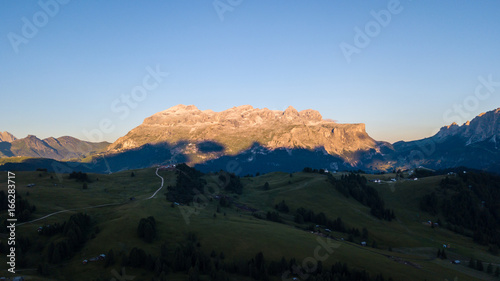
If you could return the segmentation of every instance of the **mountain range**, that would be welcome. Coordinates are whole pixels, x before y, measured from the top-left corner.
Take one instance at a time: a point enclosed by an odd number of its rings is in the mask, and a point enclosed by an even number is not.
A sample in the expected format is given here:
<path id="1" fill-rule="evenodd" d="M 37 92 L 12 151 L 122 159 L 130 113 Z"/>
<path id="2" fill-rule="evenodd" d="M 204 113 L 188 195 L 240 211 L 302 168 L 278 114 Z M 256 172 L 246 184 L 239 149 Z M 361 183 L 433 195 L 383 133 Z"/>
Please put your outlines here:
<path id="1" fill-rule="evenodd" d="M 334 170 L 362 169 L 372 171 L 385 171 L 397 168 L 407 168 L 422 166 L 433 169 L 440 169 L 462 166 L 479 169 L 500 172 L 499 149 L 497 142 L 500 136 L 500 108 L 481 114 L 460 126 L 454 123 L 444 127 L 435 135 L 421 140 L 391 143 L 375 140 L 366 133 L 364 124 L 341 124 L 323 118 L 319 112 L 311 109 L 299 111 L 290 106 L 284 111 L 254 108 L 249 105 L 235 107 L 219 112 L 200 110 L 194 105 L 178 105 L 146 118 L 143 123 L 113 143 L 90 143 L 70 137 L 39 139 L 32 135 L 20 140 L 7 132 L 0 133 L 0 157 L 20 156 L 46 158 L 62 161 L 92 156 L 92 162 L 72 161 L 70 165 L 94 172 L 108 172 L 147 167 L 159 164 L 186 162 L 205 172 L 223 169 L 247 173 L 282 171 L 290 172 L 300 170 L 306 166 Z M 31 169 L 38 166 L 54 165 L 54 161 L 43 161 L 39 159 L 18 163 L 5 163 L 0 169 Z M 70 162 L 56 162 L 62 165 Z"/>
<path id="2" fill-rule="evenodd" d="M 103 151 L 109 146 L 109 142 L 94 143 L 80 140 L 73 137 L 67 136 L 56 138 L 50 137 L 42 140 L 33 135 L 29 135 L 23 139 L 18 139 L 13 135 L 7 132 L 0 132 L 0 157 L 15 157 L 17 156 L 39 158 L 48 158 L 58 160 L 67 160 L 80 158 Z"/>

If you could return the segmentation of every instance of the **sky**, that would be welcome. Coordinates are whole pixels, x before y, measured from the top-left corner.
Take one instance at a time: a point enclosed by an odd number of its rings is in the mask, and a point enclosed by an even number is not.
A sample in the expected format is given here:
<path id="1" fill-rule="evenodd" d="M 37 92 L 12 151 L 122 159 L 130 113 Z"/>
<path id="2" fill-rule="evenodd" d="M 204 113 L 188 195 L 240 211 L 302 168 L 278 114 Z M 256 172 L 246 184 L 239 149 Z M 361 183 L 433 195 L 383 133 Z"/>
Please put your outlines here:
<path id="1" fill-rule="evenodd" d="M 178 104 L 195 105 L 201 110 L 210 109 L 220 111 L 236 106 L 249 104 L 255 107 L 283 110 L 291 105 L 298 110 L 316 109 L 324 116 L 340 123 L 365 123 L 368 134 L 375 139 L 391 142 L 424 138 L 436 133 L 439 128 L 454 122 L 461 124 L 479 114 L 500 107 L 500 35 L 500 1 L 369 1 L 239 0 L 99 1 L 51 0 L 29 1 L 0 1 L 0 95 L 2 102 L 0 113 L 0 131 L 7 131 L 19 138 L 32 134 L 42 138 L 70 135 L 84 140 L 112 142 L 138 125 L 147 117 Z"/>

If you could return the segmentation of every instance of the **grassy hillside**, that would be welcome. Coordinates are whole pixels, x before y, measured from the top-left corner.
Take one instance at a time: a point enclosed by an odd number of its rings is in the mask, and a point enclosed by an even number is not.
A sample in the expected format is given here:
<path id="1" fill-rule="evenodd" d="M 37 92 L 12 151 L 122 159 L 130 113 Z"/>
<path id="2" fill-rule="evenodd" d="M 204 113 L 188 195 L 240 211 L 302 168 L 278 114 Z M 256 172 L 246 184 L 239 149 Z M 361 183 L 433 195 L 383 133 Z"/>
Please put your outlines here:
<path id="1" fill-rule="evenodd" d="M 153 199 L 147 200 L 160 186 L 161 180 L 155 173 L 155 169 L 144 169 L 117 173 L 109 175 L 88 174 L 91 181 L 84 190 L 83 183 L 69 178 L 67 174 L 59 175 L 43 172 L 16 172 L 17 193 L 37 207 L 31 218 L 36 219 L 55 212 L 67 210 L 39 221 L 18 226 L 16 236 L 29 238 L 32 249 L 41 249 L 42 255 L 32 250 L 22 257 L 26 266 L 17 266 L 23 276 L 30 276 L 35 280 L 110 280 L 121 268 L 121 258 L 126 255 L 135 247 L 141 248 L 153 256 L 160 255 L 160 245 L 166 243 L 168 255 L 173 256 L 176 248 L 185 244 L 188 233 L 195 233 L 198 238 L 199 250 L 208 255 L 214 250 L 218 255 L 222 251 L 226 261 L 251 259 L 261 250 L 267 262 L 293 258 L 301 265 L 304 259 L 314 257 L 316 248 L 329 241 L 336 246 L 331 254 L 321 249 L 321 255 L 328 253 L 323 263 L 325 269 L 339 261 L 347 263 L 349 267 L 367 270 L 373 276 L 380 273 L 395 280 L 498 280 L 488 274 L 471 269 L 466 265 L 471 257 L 485 261 L 485 267 L 490 262 L 496 265 L 500 264 L 500 257 L 489 254 L 486 247 L 475 244 L 471 238 L 456 234 L 443 228 L 432 228 L 423 222 L 439 219 L 419 211 L 419 199 L 438 185 L 441 176 L 423 178 L 416 181 L 403 180 L 396 182 L 370 183 L 380 194 L 388 207 L 395 210 L 396 220 L 383 221 L 371 216 L 368 208 L 352 198 L 347 198 L 335 190 L 324 175 L 312 173 L 273 173 L 255 177 L 241 178 L 244 187 L 241 195 L 227 194 L 236 203 L 229 207 L 220 207 L 217 213 L 218 199 L 208 200 L 210 193 L 219 189 L 217 176 L 209 175 L 204 177 L 210 188 L 202 192 L 201 202 L 190 206 L 177 206 L 166 200 L 164 194 L 168 185 L 175 185 L 176 176 L 174 171 L 159 171 L 165 181 L 164 188 Z M 71 258 L 55 265 L 49 264 L 50 277 L 43 279 L 36 271 L 38 264 L 44 262 L 48 244 L 61 239 L 60 235 L 49 237 L 38 235 L 37 228 L 46 224 L 61 223 L 77 212 L 87 213 L 92 219 L 92 238 Z M 312 224 L 295 224 L 293 215 L 298 207 L 311 209 L 332 219 L 340 217 L 348 228 L 368 229 L 368 239 L 354 237 L 353 242 L 347 242 L 349 234 L 336 232 L 329 233 L 334 239 L 327 239 L 304 229 Z M 138 220 L 153 215 L 157 224 L 157 236 L 153 243 L 145 243 L 137 234 Z M 277 223 L 256 217 L 236 205 L 256 209 L 255 213 L 263 215 L 276 211 L 274 206 L 283 200 L 289 205 L 290 213 L 280 213 L 283 223 Z M 104 268 L 104 261 L 83 265 L 81 260 L 107 253 L 111 248 L 115 254 L 116 264 Z M 153 280 L 153 272 L 126 266 L 126 275 L 135 276 L 134 280 Z M 450 244 L 446 260 L 436 259 L 436 251 L 444 244 Z M 170 273 L 167 280 L 187 280 L 187 273 Z M 0 177 L 0 190 L 7 191 L 7 173 L 1 172 Z M 240 276 L 230 275 L 231 280 L 248 280 Z M 450 264 L 453 259 L 463 260 L 461 265 Z M 0 262 L 5 265 L 6 257 L 2 253 Z M 369 179 L 381 178 L 381 176 L 365 175 Z M 368 243 L 366 248 L 359 244 L 363 239 Z M 103 204 L 116 204 L 97 208 L 90 208 Z M 7 217 L 4 210 L 1 214 L 2 221 Z M 6 235 L 2 233 L 1 240 L 5 244 Z M 319 233 L 329 234 L 323 229 L 318 228 Z M 270 185 L 268 191 L 264 187 L 266 182 Z M 388 180 L 395 175 L 384 175 Z M 202 276 L 203 280 L 209 280 L 208 276 Z M 375 240 L 376 248 L 370 247 Z M 11 276 L 3 270 L 2 275 Z M 280 280 L 279 276 L 270 279 Z M 33 182 L 36 186 L 28 187 Z"/>

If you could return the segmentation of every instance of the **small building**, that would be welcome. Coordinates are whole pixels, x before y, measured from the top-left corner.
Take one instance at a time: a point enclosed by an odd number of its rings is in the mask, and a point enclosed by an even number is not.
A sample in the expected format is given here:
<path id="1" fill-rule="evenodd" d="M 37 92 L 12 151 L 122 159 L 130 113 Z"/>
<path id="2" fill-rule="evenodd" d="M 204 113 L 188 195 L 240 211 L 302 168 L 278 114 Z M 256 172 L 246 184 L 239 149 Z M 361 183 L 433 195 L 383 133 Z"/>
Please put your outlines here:
<path id="1" fill-rule="evenodd" d="M 31 183 L 26 186 L 28 187 L 32 187 L 36 185 L 33 183 Z"/>
<path id="2" fill-rule="evenodd" d="M 39 226 L 37 230 L 40 234 L 41 231 L 42 233 L 43 227 L 41 226 L 40 227 Z M 1 280 L 1 279 L 0 278 L 0 280 Z"/>
<path id="3" fill-rule="evenodd" d="M 364 241 L 360 243 L 362 246 L 366 246 L 368 244 Z"/>
<path id="4" fill-rule="evenodd" d="M 327 228 L 327 229 L 324 230 L 327 232 L 331 232 L 331 230 Z"/>
<path id="5" fill-rule="evenodd" d="M 455 260 L 451 262 L 454 264 L 459 264 L 462 262 L 459 260 Z"/>
<path id="6" fill-rule="evenodd" d="M 88 260 L 86 259 L 82 261 L 82 264 L 86 265 L 88 262 Z"/>
<path id="7" fill-rule="evenodd" d="M 25 278 L 21 276 L 22 277 L 15 277 L 11 280 L 14 281 L 24 281 L 25 279 Z"/>

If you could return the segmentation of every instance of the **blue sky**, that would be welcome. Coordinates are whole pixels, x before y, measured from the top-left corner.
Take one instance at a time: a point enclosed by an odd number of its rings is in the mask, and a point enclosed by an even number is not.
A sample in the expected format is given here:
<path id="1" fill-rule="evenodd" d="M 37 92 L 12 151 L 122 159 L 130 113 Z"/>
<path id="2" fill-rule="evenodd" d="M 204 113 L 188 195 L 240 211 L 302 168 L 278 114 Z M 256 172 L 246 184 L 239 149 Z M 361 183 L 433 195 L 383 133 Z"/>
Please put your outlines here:
<path id="1" fill-rule="evenodd" d="M 462 123 L 480 113 L 500 107 L 500 42 L 499 1 L 305 1 L 301 0 L 139 1 L 64 1 L 60 0 L 20 1 L 9 0 L 0 2 L 0 93 L 2 100 L 0 131 L 8 131 L 20 138 L 32 133 L 40 138 L 69 135 L 84 139 L 113 141 L 141 123 L 144 118 L 178 104 L 195 104 L 198 108 L 219 111 L 235 106 L 249 104 L 255 107 L 284 110 L 290 105 L 300 110 L 311 108 L 320 111 L 324 118 L 330 118 L 342 123 L 366 123 L 367 132 L 375 139 L 390 141 L 418 139 L 429 136 L 442 126 L 454 121 Z M 154 80 L 147 75 L 158 70 L 169 74 Z M 347 57 L 340 46 L 348 46 L 357 51 Z M 127 103 L 122 100 L 124 96 L 131 96 L 134 91 L 138 98 Z M 143 93 L 145 79 L 149 88 Z M 378 22 L 373 13 L 380 15 Z"/>

